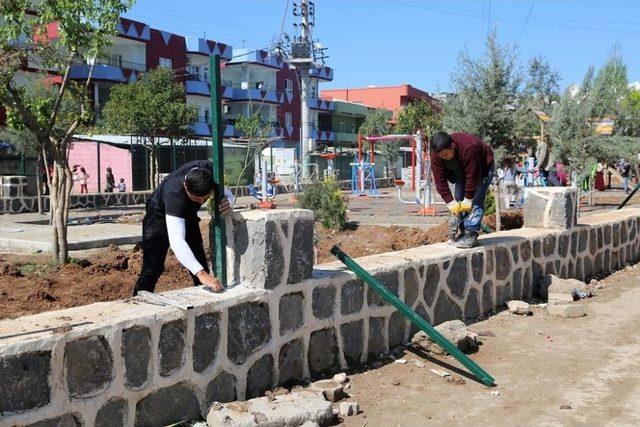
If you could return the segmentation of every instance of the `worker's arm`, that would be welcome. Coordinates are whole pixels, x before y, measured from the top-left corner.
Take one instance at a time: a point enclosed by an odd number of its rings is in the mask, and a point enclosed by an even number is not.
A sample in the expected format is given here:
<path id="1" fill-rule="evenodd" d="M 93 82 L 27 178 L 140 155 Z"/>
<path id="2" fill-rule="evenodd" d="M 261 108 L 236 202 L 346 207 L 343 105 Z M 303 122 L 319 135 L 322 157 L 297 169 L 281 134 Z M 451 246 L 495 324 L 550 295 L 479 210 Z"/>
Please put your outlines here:
<path id="1" fill-rule="evenodd" d="M 479 144 L 472 144 L 467 146 L 464 153 L 460 156 L 462 160 L 461 164 L 464 169 L 465 177 L 465 188 L 464 195 L 465 199 L 471 200 L 474 198 L 475 192 L 482 180 L 481 173 L 481 164 L 486 161 L 481 150 L 479 148 Z"/>
<path id="2" fill-rule="evenodd" d="M 445 169 L 443 162 L 440 158 L 437 153 L 431 152 L 431 166 L 433 178 L 437 191 L 440 195 L 444 201 L 444 202 L 448 204 L 453 201 L 454 197 L 451 193 L 447 180 L 446 176 Z"/>
<path id="3" fill-rule="evenodd" d="M 186 233 L 185 219 L 176 216 L 166 215 L 166 223 L 170 246 L 176 257 L 181 264 L 190 271 L 193 275 L 197 275 L 199 272 L 204 270 L 203 266 L 198 262 L 185 239 Z"/>

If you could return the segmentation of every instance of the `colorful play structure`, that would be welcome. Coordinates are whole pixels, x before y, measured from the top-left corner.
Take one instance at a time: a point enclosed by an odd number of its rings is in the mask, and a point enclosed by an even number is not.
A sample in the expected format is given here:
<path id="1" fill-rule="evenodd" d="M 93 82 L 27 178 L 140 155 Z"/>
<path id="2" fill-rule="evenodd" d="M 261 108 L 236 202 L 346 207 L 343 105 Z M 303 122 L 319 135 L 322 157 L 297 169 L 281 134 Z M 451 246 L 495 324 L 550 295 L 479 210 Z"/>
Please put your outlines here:
<path id="1" fill-rule="evenodd" d="M 255 176 L 254 184 L 249 186 L 249 194 L 251 195 L 260 201 L 259 205 L 261 209 L 274 209 L 276 206 L 274 201 L 277 191 L 277 185 L 281 182 L 274 170 L 269 170 L 266 157 L 260 152 L 262 150 L 255 150 L 254 158 L 255 172 Z"/>

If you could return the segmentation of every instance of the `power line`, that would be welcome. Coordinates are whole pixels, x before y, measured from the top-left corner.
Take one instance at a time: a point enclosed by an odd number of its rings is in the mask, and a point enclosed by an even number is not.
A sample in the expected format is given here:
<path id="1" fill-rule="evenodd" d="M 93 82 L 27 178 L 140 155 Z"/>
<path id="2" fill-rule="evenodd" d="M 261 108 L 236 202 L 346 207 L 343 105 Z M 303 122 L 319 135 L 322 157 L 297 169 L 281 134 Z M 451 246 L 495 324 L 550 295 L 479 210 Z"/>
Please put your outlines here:
<path id="1" fill-rule="evenodd" d="M 530 17 L 536 2 L 536 0 L 532 0 L 532 2 L 527 15 L 526 19 L 522 28 L 519 36 L 517 40 L 516 44 L 519 43 L 523 35 L 528 22 L 529 22 Z"/>

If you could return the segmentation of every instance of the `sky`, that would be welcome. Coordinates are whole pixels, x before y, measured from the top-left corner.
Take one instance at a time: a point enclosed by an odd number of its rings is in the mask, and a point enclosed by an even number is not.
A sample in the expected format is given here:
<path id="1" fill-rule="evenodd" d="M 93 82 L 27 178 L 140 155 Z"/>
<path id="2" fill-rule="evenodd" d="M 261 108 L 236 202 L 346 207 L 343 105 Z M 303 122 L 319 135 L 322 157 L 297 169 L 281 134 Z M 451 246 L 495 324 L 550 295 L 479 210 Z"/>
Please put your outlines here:
<path id="1" fill-rule="evenodd" d="M 520 61 L 524 66 L 532 56 L 543 55 L 562 76 L 561 88 L 579 83 L 590 65 L 598 67 L 603 64 L 615 44 L 619 44 L 627 64 L 630 83 L 640 81 L 640 0 L 341 0 L 315 0 L 316 20 L 313 35 L 327 50 L 327 65 L 334 69 L 334 81 L 321 85 L 322 89 L 409 84 L 429 92 L 450 91 L 450 73 L 455 69 L 460 51 L 466 50 L 476 58 L 484 52 L 487 32 L 495 28 L 501 43 L 517 44 Z M 298 20 L 292 15 L 293 0 L 138 0 L 126 16 L 146 23 L 155 28 L 187 36 L 202 36 L 231 45 L 235 48 L 265 48 L 283 32 L 295 35 L 297 30 L 292 24 Z"/>

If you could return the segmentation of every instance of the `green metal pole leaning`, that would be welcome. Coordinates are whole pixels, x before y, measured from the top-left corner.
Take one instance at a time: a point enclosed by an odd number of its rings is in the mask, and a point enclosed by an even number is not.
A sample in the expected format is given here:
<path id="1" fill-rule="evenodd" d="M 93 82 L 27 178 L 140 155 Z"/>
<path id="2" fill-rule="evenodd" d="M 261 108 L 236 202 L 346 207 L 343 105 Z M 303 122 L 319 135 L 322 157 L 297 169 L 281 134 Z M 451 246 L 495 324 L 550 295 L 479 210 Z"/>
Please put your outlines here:
<path id="1" fill-rule="evenodd" d="M 212 137 L 212 150 L 213 178 L 218 187 L 217 201 L 213 205 L 214 222 L 210 224 L 209 230 L 210 234 L 210 242 L 215 242 L 215 250 L 213 255 L 215 268 L 215 275 L 224 288 L 227 286 L 226 243 L 226 237 L 225 222 L 217 207 L 219 202 L 224 196 L 224 172 L 223 149 L 222 117 L 221 94 L 220 55 L 212 55 L 210 59 L 209 71 L 210 81 L 211 131 Z"/>
<path id="2" fill-rule="evenodd" d="M 617 208 L 617 210 L 622 209 L 635 194 L 640 188 L 640 183 L 638 184 L 637 184 L 633 190 L 623 201 Z"/>
<path id="3" fill-rule="evenodd" d="M 341 250 L 338 246 L 332 246 L 331 253 L 335 256 L 385 300 L 399 310 L 403 315 L 417 326 L 423 331 L 441 347 L 454 357 L 470 371 L 484 384 L 491 387 L 495 382 L 494 378 L 492 377 L 429 324 L 420 316 L 384 286 L 379 280 L 372 276 L 358 264 Z"/>

